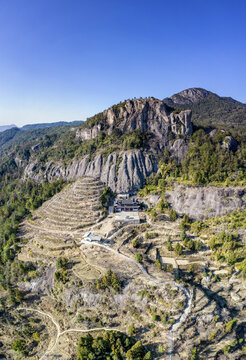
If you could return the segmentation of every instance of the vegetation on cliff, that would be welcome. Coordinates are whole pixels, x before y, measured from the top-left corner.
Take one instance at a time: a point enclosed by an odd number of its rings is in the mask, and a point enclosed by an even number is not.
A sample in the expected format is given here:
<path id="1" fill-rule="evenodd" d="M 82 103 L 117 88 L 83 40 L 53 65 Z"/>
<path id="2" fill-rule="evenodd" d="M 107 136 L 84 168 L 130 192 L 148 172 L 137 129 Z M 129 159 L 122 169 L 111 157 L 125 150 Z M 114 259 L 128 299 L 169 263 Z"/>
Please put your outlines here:
<path id="1" fill-rule="evenodd" d="M 245 217 L 246 210 L 238 210 L 226 215 L 202 221 L 197 221 L 190 224 L 190 231 L 198 235 L 206 240 L 213 254 L 214 259 L 222 263 L 227 263 L 232 269 L 235 268 L 240 271 L 242 276 L 246 279 L 246 246 L 244 242 L 243 237 L 240 233 L 234 230 L 241 230 L 246 228 Z"/>
<path id="2" fill-rule="evenodd" d="M 150 177 L 146 182 L 146 189 L 141 192 L 144 194 L 151 192 L 162 191 L 174 181 L 194 185 L 206 185 L 211 184 L 223 186 L 234 185 L 245 185 L 246 181 L 246 147 L 242 137 L 237 139 L 237 145 L 235 149 L 227 149 L 226 139 L 228 142 L 229 133 L 222 132 L 217 130 L 211 137 L 211 132 L 208 132 L 203 129 L 199 129 L 191 136 L 188 151 L 181 163 L 171 157 L 169 152 L 165 150 L 162 158 L 159 164 L 160 169 L 159 173 Z"/>

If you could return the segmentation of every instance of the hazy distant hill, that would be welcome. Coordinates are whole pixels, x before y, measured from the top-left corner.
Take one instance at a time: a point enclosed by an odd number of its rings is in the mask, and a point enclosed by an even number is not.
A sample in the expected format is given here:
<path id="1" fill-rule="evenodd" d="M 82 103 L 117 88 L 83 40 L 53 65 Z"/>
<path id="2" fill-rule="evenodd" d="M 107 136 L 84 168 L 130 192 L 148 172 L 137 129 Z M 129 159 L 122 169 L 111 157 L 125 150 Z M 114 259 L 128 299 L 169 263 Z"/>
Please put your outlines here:
<path id="1" fill-rule="evenodd" d="M 21 130 L 19 128 L 15 127 L 8 129 L 4 131 L 0 132 L 0 147 L 4 145 L 6 143 L 14 138 Z"/>
<path id="2" fill-rule="evenodd" d="M 13 124 L 11 125 L 3 125 L 1 126 L 0 124 L 0 133 L 6 130 L 10 129 L 14 127 L 15 127 L 17 126 Z"/>
<path id="3" fill-rule="evenodd" d="M 181 109 L 192 109 L 192 122 L 196 125 L 210 126 L 223 125 L 228 125 L 232 127 L 246 126 L 246 105 L 229 97 L 221 97 L 216 94 L 201 88 L 189 88 L 174 95 L 169 98 L 165 98 L 164 102 L 170 106 Z"/>
<path id="4" fill-rule="evenodd" d="M 69 129 L 70 127 L 77 126 L 83 123 L 83 121 L 74 121 L 70 122 L 57 122 L 51 123 L 31 124 L 26 125 L 21 128 L 15 127 L 17 126 L 12 126 L 4 131 L 0 132 L 0 150 L 8 150 L 12 146 L 19 145 L 23 145 L 27 142 L 33 141 L 41 136 L 46 135 L 53 133 L 59 133 L 63 127 Z"/>
<path id="5" fill-rule="evenodd" d="M 50 127 L 67 126 L 75 126 L 83 123 L 83 121 L 81 120 L 75 120 L 77 121 L 67 122 L 63 121 L 50 123 L 46 123 L 30 124 L 24 125 L 21 129 L 26 131 L 27 130 L 40 129 Z"/>

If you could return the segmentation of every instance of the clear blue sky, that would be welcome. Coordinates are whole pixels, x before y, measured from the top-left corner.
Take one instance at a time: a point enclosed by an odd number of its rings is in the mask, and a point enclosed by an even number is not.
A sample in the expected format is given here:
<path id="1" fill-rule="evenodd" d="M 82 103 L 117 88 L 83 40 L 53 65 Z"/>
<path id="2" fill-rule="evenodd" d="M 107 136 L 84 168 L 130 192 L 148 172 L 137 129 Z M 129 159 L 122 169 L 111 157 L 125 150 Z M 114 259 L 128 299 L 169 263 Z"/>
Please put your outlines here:
<path id="1" fill-rule="evenodd" d="M 116 103 L 127 98 L 153 96 L 161 99 L 189 87 L 202 87 L 224 96 L 231 96 L 246 103 L 246 2 L 242 0 L 206 0 L 148 1 L 126 0 L 0 0 L 0 125 L 14 123 L 18 125 L 28 123 L 83 119 Z"/>

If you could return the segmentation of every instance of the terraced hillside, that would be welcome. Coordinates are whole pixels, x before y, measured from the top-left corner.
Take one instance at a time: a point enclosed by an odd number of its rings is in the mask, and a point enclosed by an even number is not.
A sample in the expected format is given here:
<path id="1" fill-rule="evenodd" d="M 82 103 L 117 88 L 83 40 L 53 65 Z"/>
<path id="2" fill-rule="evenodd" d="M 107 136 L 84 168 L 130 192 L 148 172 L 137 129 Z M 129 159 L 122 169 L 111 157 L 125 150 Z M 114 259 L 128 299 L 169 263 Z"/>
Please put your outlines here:
<path id="1" fill-rule="evenodd" d="M 103 216 L 102 206 L 100 199 L 104 186 L 100 181 L 92 178 L 81 178 L 74 183 L 68 186 L 61 192 L 45 203 L 37 210 L 33 214 L 32 218 L 26 219 L 21 226 L 21 237 L 26 239 L 33 240 L 29 245 L 28 254 L 28 258 L 44 258 L 47 254 L 47 249 L 60 251 L 73 246 L 75 240 L 80 241 L 86 229 L 90 226 L 98 222 Z M 23 257 L 24 248 L 21 255 L 20 253 L 20 258 L 24 258 Z"/>
<path id="2" fill-rule="evenodd" d="M 102 217 L 102 205 L 100 201 L 100 196 L 102 193 L 104 186 L 101 182 L 92 178 L 81 178 L 73 184 L 66 187 L 62 192 L 58 194 L 50 200 L 44 203 L 42 207 L 35 212 L 32 219 L 25 222 L 23 228 L 26 229 L 39 229 L 43 233 L 55 234 L 60 236 L 76 232 L 76 233 L 94 223 Z"/>

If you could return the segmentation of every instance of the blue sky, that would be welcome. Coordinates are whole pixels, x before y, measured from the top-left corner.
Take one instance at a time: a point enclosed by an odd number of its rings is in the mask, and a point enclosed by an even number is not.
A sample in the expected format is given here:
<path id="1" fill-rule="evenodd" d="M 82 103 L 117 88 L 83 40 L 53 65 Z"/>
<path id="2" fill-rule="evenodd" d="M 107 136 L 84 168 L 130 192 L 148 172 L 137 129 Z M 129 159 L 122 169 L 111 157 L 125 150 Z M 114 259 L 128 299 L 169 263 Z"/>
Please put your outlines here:
<path id="1" fill-rule="evenodd" d="M 224 96 L 229 96 L 246 103 L 246 23 L 245 19 L 246 5 L 244 0 L 225 1 L 179 0 L 175 1 L 103 0 L 0 0 L 0 125 L 14 123 L 19 126 L 28 123 L 83 119 L 127 98 L 153 96 L 161 99 L 189 87 L 202 87 Z"/>

